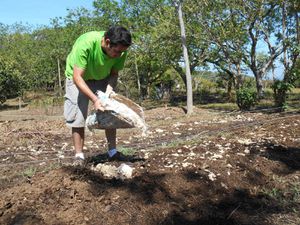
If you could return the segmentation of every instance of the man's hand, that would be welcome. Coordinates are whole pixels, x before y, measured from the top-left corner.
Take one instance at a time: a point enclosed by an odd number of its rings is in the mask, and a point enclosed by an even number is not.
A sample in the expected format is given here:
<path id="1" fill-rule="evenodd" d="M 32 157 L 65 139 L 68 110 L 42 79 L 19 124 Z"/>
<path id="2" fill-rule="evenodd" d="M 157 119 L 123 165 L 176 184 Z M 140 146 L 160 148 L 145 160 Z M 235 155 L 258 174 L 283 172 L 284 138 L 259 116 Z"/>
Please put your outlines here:
<path id="1" fill-rule="evenodd" d="M 101 112 L 105 111 L 105 108 L 100 99 L 97 98 L 95 102 L 94 100 L 94 109 L 98 111 L 103 111 Z"/>
<path id="2" fill-rule="evenodd" d="M 84 70 L 75 66 L 74 67 L 73 78 L 74 82 L 80 91 L 82 91 L 85 95 L 91 99 L 94 104 L 94 108 L 95 110 L 104 111 L 105 109 L 105 105 L 103 100 L 98 99 L 98 98 L 90 89 L 84 80 L 83 81 Z"/>
<path id="3" fill-rule="evenodd" d="M 107 96 L 111 97 L 117 94 L 114 91 L 115 86 L 116 88 L 118 76 L 118 71 L 112 69 L 110 75 L 107 87 L 106 86 L 106 91 L 104 92 L 108 95 Z"/>

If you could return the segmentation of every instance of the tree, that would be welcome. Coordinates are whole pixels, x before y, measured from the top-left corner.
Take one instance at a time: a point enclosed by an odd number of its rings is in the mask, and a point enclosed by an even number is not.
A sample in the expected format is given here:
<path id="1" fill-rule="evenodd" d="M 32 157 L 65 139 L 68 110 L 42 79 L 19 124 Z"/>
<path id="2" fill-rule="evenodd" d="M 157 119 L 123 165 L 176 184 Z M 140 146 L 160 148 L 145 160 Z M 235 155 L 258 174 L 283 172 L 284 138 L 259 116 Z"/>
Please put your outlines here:
<path id="1" fill-rule="evenodd" d="M 22 87 L 22 81 L 20 77 L 21 73 L 17 70 L 15 68 L 16 64 L 17 63 L 13 61 L 9 61 L 0 56 L 0 102 L 1 104 L 5 102 L 7 98 L 20 96 L 21 95 L 23 90 Z"/>
<path id="2" fill-rule="evenodd" d="M 178 13 L 179 20 L 181 33 L 181 37 L 183 52 L 184 59 L 185 63 L 186 75 L 187 97 L 187 115 L 188 115 L 192 114 L 193 110 L 193 101 L 192 84 L 191 73 L 190 69 L 190 65 L 187 47 L 186 40 L 185 27 L 183 19 L 182 4 L 182 0 L 174 1 L 174 3 L 177 9 Z"/>
<path id="3" fill-rule="evenodd" d="M 282 24 L 281 35 L 280 37 L 282 41 L 283 53 L 283 57 L 284 75 L 283 80 L 276 80 L 273 85 L 275 104 L 283 109 L 285 108 L 286 102 L 287 92 L 291 90 L 295 85 L 296 81 L 300 78 L 299 68 L 300 40 L 299 14 L 300 4 L 296 1 L 291 1 L 281 0 L 281 20 Z"/>

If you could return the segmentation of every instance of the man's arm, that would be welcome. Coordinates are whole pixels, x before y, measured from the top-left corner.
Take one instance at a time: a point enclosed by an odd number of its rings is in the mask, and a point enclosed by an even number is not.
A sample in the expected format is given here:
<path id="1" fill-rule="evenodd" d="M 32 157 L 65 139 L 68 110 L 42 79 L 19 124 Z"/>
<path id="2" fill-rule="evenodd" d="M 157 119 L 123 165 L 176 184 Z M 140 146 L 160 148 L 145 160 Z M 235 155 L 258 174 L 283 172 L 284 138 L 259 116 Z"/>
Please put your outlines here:
<path id="1" fill-rule="evenodd" d="M 73 79 L 75 84 L 81 92 L 87 96 L 94 104 L 95 111 L 96 110 L 104 111 L 104 107 L 102 106 L 101 102 L 97 96 L 93 93 L 87 85 L 83 78 L 84 72 L 85 72 L 84 69 L 79 68 L 75 66 L 74 65 L 73 72 Z"/>
<path id="2" fill-rule="evenodd" d="M 109 77 L 108 84 L 106 90 L 106 94 L 110 95 L 113 92 L 117 85 L 118 75 L 118 71 L 113 69 L 112 68 L 110 75 L 110 79 Z"/>

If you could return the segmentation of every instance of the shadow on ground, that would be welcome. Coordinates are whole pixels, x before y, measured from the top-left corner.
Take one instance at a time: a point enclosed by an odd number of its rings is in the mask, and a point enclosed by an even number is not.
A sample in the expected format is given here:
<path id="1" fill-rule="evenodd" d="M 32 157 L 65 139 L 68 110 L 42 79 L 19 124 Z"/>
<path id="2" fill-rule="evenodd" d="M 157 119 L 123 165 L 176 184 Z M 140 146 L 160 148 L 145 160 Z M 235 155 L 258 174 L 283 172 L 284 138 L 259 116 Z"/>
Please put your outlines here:
<path id="1" fill-rule="evenodd" d="M 0 103 L 0 111 L 14 110 L 18 110 L 19 109 L 19 105 L 11 105 L 3 104 L 1 105 Z M 28 104 L 23 104 L 22 103 L 21 108 L 25 108 L 27 105 Z"/>
<path id="2" fill-rule="evenodd" d="M 291 173 L 295 171 L 300 170 L 300 149 L 298 148 L 282 146 L 283 145 L 278 145 L 271 143 L 267 144 L 265 144 L 266 149 L 266 153 L 264 155 L 267 159 L 278 161 L 282 163 L 286 166 L 287 170 L 281 171 L 281 173 Z"/>
<path id="3" fill-rule="evenodd" d="M 223 225 L 230 224 L 234 224 L 261 225 L 268 224 L 264 218 L 270 214 L 286 212 L 287 208 L 283 207 L 275 200 L 264 194 L 253 195 L 246 189 L 224 189 L 219 182 L 212 182 L 203 174 L 197 174 L 192 170 L 177 174 L 159 173 L 144 173 L 137 176 L 130 180 L 125 181 L 104 179 L 101 175 L 95 173 L 87 169 L 69 167 L 65 167 L 64 171 L 72 176 L 76 180 L 84 181 L 90 184 L 91 191 L 96 199 L 104 194 L 109 195 L 114 191 L 122 191 L 126 190 L 127 194 L 119 198 L 119 207 L 125 207 L 128 205 L 132 205 L 140 210 L 141 216 L 148 222 L 143 223 L 137 219 L 131 222 L 138 224 L 218 224 Z M 127 206 L 128 213 L 133 214 L 137 212 L 130 212 Z M 176 182 L 177 186 L 171 186 Z"/>

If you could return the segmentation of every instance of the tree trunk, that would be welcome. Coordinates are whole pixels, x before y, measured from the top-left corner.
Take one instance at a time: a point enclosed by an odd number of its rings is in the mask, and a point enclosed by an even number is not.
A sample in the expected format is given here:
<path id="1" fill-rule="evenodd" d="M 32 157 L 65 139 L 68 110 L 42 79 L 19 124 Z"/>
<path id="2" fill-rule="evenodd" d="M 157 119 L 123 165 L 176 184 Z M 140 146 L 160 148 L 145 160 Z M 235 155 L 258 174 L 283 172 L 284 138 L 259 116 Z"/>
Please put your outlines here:
<path id="1" fill-rule="evenodd" d="M 182 9 L 182 5 L 181 1 L 178 1 L 178 5 L 177 7 L 179 20 L 181 32 L 181 36 L 183 51 L 184 58 L 185 62 L 186 74 L 186 78 L 187 96 L 187 115 L 188 115 L 192 114 L 193 110 L 193 101 L 192 84 L 191 73 L 190 71 L 189 58 L 186 43 L 185 25 L 184 25 Z"/>
<path id="2" fill-rule="evenodd" d="M 231 101 L 233 100 L 232 91 L 233 77 L 230 77 L 228 81 L 227 88 L 227 95 L 228 101 L 232 102 Z"/>
<path id="3" fill-rule="evenodd" d="M 237 70 L 236 81 L 236 90 L 239 90 L 242 84 L 242 79 L 241 68 L 241 64 L 239 63 L 235 66 L 237 66 Z"/>
<path id="4" fill-rule="evenodd" d="M 18 97 L 19 103 L 19 110 L 22 108 L 21 97 Z"/>
<path id="5" fill-rule="evenodd" d="M 258 74 L 255 74 L 256 81 L 256 85 L 257 93 L 258 100 L 263 98 L 263 88 L 262 75 L 260 73 L 256 73 Z"/>
<path id="6" fill-rule="evenodd" d="M 271 67 L 272 71 L 272 79 L 274 83 L 275 80 L 275 66 L 273 61 L 272 65 L 272 69 Z"/>
<path id="7" fill-rule="evenodd" d="M 136 72 L 137 82 L 139 97 L 139 103 L 141 103 L 142 98 L 141 87 L 139 74 L 137 61 L 136 56 L 135 54 L 135 68 Z"/>
<path id="8" fill-rule="evenodd" d="M 60 64 L 60 61 L 58 57 L 57 59 L 58 73 L 58 80 L 59 92 L 59 96 L 63 95 L 62 94 L 62 90 L 61 79 Z"/>
<path id="9" fill-rule="evenodd" d="M 286 70 L 287 70 L 288 66 L 287 58 L 287 54 L 286 39 L 286 14 L 285 3 L 283 0 L 282 5 L 282 35 L 283 51 L 283 64 Z"/>

